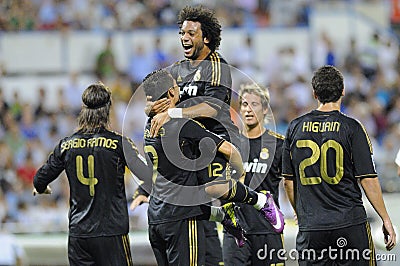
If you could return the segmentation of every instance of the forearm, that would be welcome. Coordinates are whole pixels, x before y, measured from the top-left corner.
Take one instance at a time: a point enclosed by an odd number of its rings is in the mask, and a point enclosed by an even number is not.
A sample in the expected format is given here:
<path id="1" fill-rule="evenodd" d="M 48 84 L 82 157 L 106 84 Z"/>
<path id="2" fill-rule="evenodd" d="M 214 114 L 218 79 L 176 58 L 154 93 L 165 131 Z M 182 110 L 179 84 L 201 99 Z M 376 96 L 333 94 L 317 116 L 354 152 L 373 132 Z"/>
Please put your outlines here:
<path id="1" fill-rule="evenodd" d="M 204 117 L 215 117 L 217 113 L 217 110 L 210 106 L 209 104 L 205 103 L 201 103 L 190 107 L 184 108 L 182 110 L 182 114 L 183 118 L 187 118 Z"/>
<path id="2" fill-rule="evenodd" d="M 285 178 L 284 181 L 284 187 L 290 203 L 292 206 L 295 211 L 296 209 L 296 204 L 294 194 L 294 184 L 293 180 L 289 180 Z"/>
<path id="3" fill-rule="evenodd" d="M 390 220 L 389 216 L 386 209 L 383 199 L 381 188 L 378 178 L 365 178 L 360 180 L 361 186 L 362 186 L 367 198 L 377 213 L 383 221 L 388 220 Z"/>

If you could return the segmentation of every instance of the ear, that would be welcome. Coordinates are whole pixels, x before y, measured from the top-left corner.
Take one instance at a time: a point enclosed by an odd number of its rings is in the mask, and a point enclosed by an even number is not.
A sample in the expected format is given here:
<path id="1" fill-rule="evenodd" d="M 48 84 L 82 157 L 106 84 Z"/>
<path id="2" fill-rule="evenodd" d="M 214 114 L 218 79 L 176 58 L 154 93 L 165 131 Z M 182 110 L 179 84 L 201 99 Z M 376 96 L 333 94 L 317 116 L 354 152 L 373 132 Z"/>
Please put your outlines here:
<path id="1" fill-rule="evenodd" d="M 317 99 L 317 97 L 314 91 L 312 92 L 314 99 Z"/>
<path id="2" fill-rule="evenodd" d="M 208 38 L 206 36 L 205 38 L 204 36 L 203 41 L 205 44 L 209 44 L 210 42 Z"/>
<path id="3" fill-rule="evenodd" d="M 173 98 L 174 96 L 174 90 L 173 89 L 169 89 L 168 92 L 168 96 L 169 98 Z"/>
<path id="4" fill-rule="evenodd" d="M 263 113 L 265 116 L 268 112 L 268 108 L 264 108 Z"/>

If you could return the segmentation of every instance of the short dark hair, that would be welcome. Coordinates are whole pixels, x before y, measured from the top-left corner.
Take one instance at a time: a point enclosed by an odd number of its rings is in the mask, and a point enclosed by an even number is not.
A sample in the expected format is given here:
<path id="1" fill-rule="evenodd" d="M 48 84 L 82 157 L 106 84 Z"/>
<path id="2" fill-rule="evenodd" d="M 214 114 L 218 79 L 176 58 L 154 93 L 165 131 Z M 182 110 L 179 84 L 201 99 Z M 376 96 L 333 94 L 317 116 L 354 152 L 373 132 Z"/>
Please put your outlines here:
<path id="1" fill-rule="evenodd" d="M 178 24 L 180 28 L 181 28 L 184 21 L 190 21 L 199 22 L 201 25 L 201 29 L 203 34 L 202 38 L 206 38 L 210 41 L 207 45 L 212 52 L 218 49 L 221 41 L 221 26 L 213 11 L 204 7 L 200 5 L 195 7 L 187 6 L 183 8 L 180 12 L 178 16 Z"/>
<path id="2" fill-rule="evenodd" d="M 315 94 L 318 100 L 323 104 L 331 102 L 335 102 L 339 100 L 342 95 L 344 88 L 344 79 L 342 74 L 336 67 L 329 65 L 321 67 L 315 71 L 312 80 L 312 86 Z"/>
<path id="3" fill-rule="evenodd" d="M 78 122 L 79 130 L 86 132 L 93 132 L 97 130 L 101 127 L 107 127 L 109 123 L 109 116 L 111 104 L 111 93 L 110 89 L 100 82 L 93 84 L 89 85 L 85 90 L 82 95 L 82 99 L 83 105 L 80 113 L 78 117 Z"/>
<path id="4" fill-rule="evenodd" d="M 140 85 L 143 89 L 146 95 L 147 96 L 151 96 L 153 101 L 163 98 L 167 97 L 167 94 L 168 90 L 174 86 L 174 80 L 170 73 L 166 70 L 164 69 L 160 69 L 152 72 L 145 77 L 141 85 Z"/>

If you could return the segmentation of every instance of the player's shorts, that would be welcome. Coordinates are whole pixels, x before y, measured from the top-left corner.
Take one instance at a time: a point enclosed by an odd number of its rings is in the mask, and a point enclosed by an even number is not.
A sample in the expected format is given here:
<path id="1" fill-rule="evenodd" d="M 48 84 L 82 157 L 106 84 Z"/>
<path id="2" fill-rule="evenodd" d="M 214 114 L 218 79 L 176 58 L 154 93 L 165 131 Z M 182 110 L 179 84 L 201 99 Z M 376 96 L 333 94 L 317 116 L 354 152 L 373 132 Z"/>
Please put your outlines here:
<path id="1" fill-rule="evenodd" d="M 230 165 L 223 154 L 219 153 L 218 152 L 215 156 L 215 157 L 211 163 L 209 164 L 207 168 L 197 171 L 198 178 L 199 182 L 199 184 L 203 184 L 210 185 L 222 182 L 224 182 L 232 178 L 232 174 Z"/>
<path id="2" fill-rule="evenodd" d="M 242 248 L 238 247 L 232 235 L 224 233 L 223 246 L 224 265 L 228 266 L 233 265 L 252 265 L 259 266 L 270 265 L 281 266 L 285 265 L 285 251 L 283 247 L 283 234 L 252 234 L 246 235 L 247 240 L 245 244 Z"/>
<path id="3" fill-rule="evenodd" d="M 335 265 L 364 266 L 376 265 L 374 245 L 372 239 L 369 222 L 366 222 L 361 224 L 339 229 L 320 231 L 299 231 L 297 236 L 296 245 L 299 258 L 299 265 L 303 266 L 310 265 Z"/>
<path id="4" fill-rule="evenodd" d="M 112 265 L 119 266 L 129 266 L 133 265 L 130 246 L 129 235 L 119 235 L 117 236 L 110 236 L 86 238 L 74 237 L 69 236 L 68 245 L 68 252 L 69 264 L 72 266 L 97 265 L 112 266 Z"/>
<path id="5" fill-rule="evenodd" d="M 186 265 L 204 265 L 205 261 L 205 235 L 203 223 L 192 218 L 191 219 L 179 220 L 179 221 L 163 223 L 155 225 L 151 224 L 149 226 L 149 238 L 158 266 L 162 266 L 167 265 L 171 266 Z"/>
<path id="6" fill-rule="evenodd" d="M 217 229 L 216 222 L 209 221 L 203 220 L 205 221 L 201 221 L 204 223 L 204 227 L 206 239 L 206 252 L 205 265 L 208 266 L 214 266 L 223 265 L 223 260 L 221 242 L 219 238 Z"/>

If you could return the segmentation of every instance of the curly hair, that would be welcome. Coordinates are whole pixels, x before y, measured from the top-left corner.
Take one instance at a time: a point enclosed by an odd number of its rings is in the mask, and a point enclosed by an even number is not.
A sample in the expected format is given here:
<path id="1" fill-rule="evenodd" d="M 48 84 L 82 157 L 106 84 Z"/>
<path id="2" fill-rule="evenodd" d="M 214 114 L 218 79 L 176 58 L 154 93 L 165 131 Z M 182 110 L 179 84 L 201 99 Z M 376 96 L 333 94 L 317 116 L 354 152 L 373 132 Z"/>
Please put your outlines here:
<path id="1" fill-rule="evenodd" d="M 321 67 L 315 71 L 312 80 L 312 87 L 316 96 L 319 101 L 323 104 L 331 102 L 337 102 L 342 95 L 344 88 L 344 79 L 342 74 L 336 67 L 329 65 Z"/>
<path id="2" fill-rule="evenodd" d="M 210 41 L 207 45 L 212 52 L 218 49 L 221 41 L 221 26 L 213 11 L 204 7 L 200 5 L 195 7 L 187 6 L 183 8 L 180 12 L 178 16 L 178 24 L 180 28 L 181 28 L 184 21 L 190 21 L 199 22 L 201 25 L 201 29 L 203 34 L 202 38 L 206 38 Z"/>

